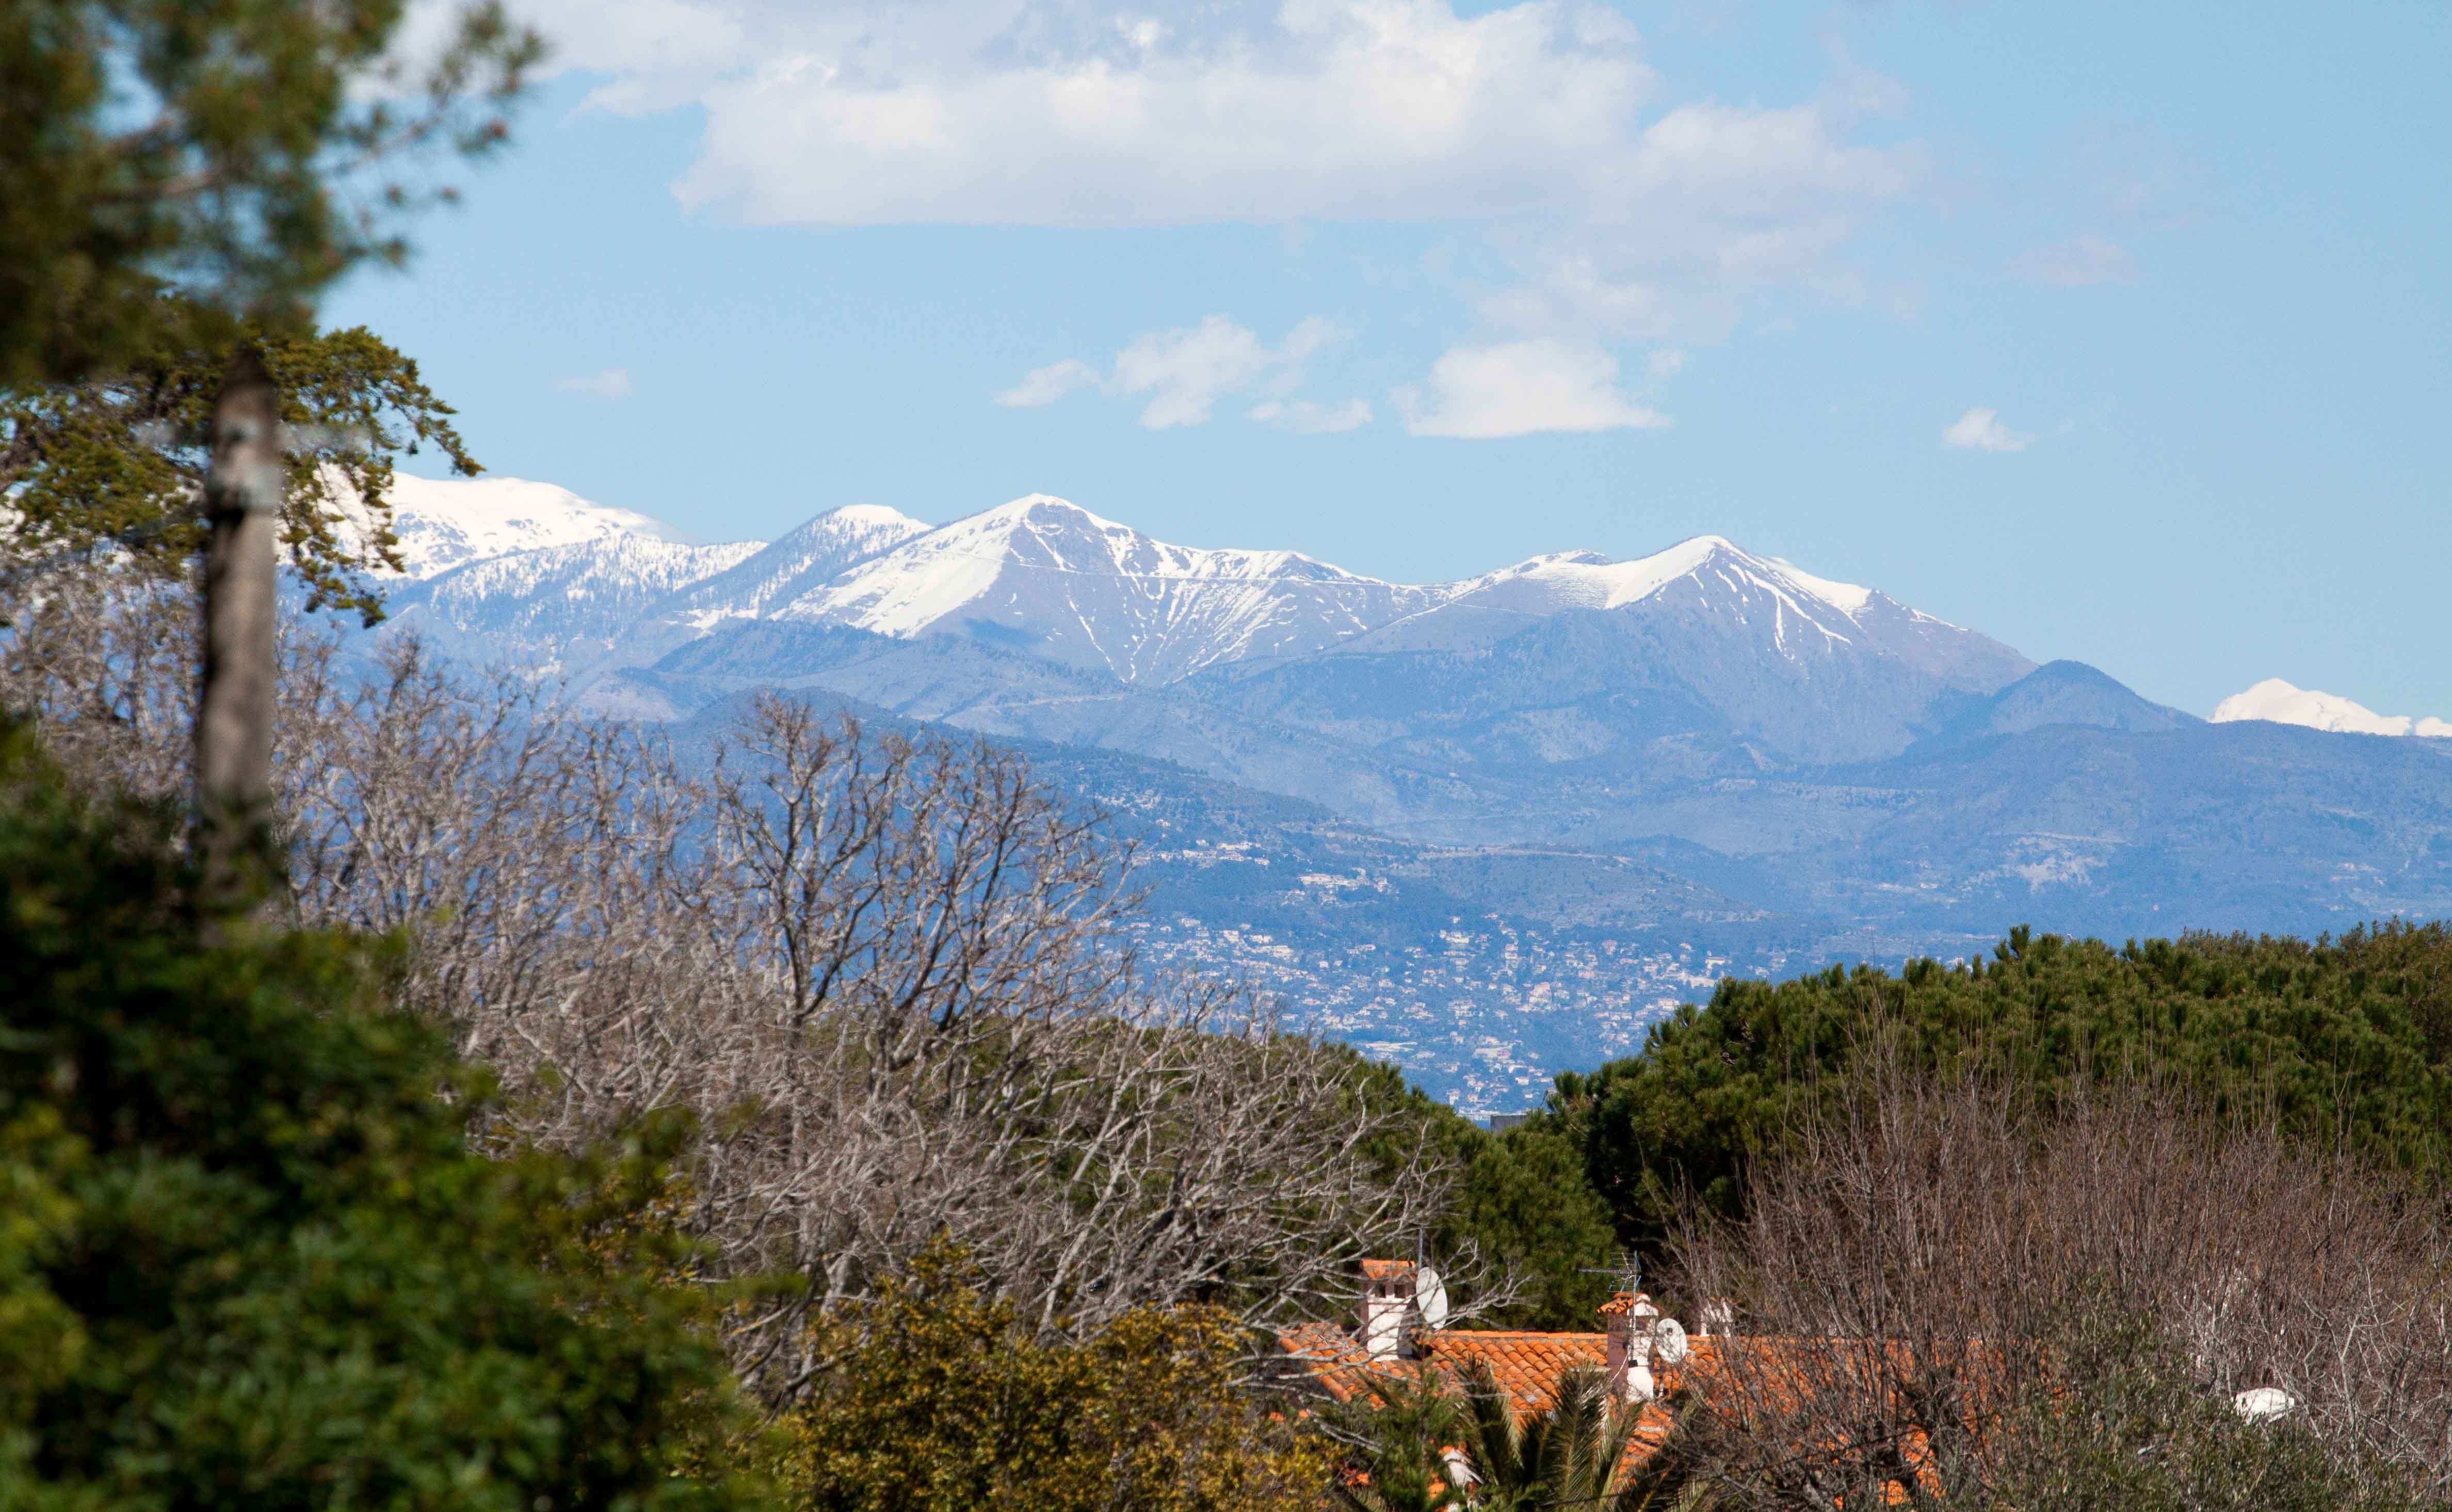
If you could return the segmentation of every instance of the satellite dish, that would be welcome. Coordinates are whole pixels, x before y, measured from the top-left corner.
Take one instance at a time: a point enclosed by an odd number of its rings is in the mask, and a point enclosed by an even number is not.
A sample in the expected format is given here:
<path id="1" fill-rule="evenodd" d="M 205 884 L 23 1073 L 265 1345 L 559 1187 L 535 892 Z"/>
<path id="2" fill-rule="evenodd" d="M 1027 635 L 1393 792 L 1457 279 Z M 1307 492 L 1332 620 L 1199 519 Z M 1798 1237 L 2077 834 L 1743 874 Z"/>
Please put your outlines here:
<path id="1" fill-rule="evenodd" d="M 1682 1364 L 1689 1355 L 1689 1344 L 1686 1330 L 1674 1318 L 1663 1317 L 1652 1325 L 1651 1333 L 1654 1356 L 1665 1365 L 1675 1365 Z"/>
<path id="2" fill-rule="evenodd" d="M 1425 1266 L 1416 1268 L 1415 1301 L 1425 1325 L 1434 1329 L 1443 1327 L 1449 1316 L 1449 1302 L 1444 1283 L 1434 1270 Z"/>

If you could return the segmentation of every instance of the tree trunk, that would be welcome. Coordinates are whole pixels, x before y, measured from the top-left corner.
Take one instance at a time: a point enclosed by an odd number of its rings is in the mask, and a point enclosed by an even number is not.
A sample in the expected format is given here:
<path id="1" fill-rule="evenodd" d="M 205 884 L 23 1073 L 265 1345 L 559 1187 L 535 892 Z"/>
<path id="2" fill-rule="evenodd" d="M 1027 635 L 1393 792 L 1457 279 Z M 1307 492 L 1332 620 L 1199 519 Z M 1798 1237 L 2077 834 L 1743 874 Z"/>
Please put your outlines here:
<path id="1" fill-rule="evenodd" d="M 245 911 L 262 897 L 269 873 L 268 806 L 275 684 L 276 543 L 284 484 L 277 391 L 258 354 L 244 344 L 234 357 L 213 416 L 205 504 L 210 532 L 203 576 L 204 635 L 202 678 L 196 720 L 196 797 L 206 912 L 211 916 Z"/>

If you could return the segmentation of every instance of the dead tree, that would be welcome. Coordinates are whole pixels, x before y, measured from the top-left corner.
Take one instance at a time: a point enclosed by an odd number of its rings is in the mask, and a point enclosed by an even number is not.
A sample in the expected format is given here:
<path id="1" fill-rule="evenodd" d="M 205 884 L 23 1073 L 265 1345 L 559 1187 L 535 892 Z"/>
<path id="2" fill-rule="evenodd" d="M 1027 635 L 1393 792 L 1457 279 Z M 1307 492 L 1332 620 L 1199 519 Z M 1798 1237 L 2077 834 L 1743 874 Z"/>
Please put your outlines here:
<path id="1" fill-rule="evenodd" d="M 1748 1215 L 1734 1226 L 1689 1224 L 1678 1240 L 1686 1283 L 1701 1294 L 1732 1296 L 1744 1322 L 1698 1376 L 1698 1431 L 1717 1481 L 1736 1505 L 1832 1509 L 1869 1497 L 1927 1505 L 2098 1505 L 2121 1474 L 2161 1474 L 2194 1505 L 2287 1505 L 2272 1477 L 2319 1475 L 2328 1497 L 2440 1500 L 2452 1488 L 2452 1247 L 2438 1203 L 2328 1152 L 2293 1147 L 2264 1121 L 2219 1118 L 2179 1094 L 2130 1085 L 2036 1102 L 1973 1076 L 1934 1082 L 1893 1065 L 1808 1121 L 1750 1186 Z M 2287 1410 L 2262 1427 L 2241 1421 L 2239 1393 L 2257 1391 Z"/>

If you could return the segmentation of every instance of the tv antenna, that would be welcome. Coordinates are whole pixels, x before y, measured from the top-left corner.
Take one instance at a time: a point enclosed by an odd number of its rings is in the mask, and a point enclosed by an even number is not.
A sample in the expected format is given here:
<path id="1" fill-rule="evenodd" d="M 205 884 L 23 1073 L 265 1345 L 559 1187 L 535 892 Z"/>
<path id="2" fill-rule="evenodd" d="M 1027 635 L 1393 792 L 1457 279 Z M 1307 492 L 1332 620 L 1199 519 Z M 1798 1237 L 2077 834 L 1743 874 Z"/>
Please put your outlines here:
<path id="1" fill-rule="evenodd" d="M 1639 1255 L 1631 1250 L 1621 1250 L 1618 1265 L 1609 1267 L 1579 1267 L 1579 1273 L 1611 1276 L 1615 1278 L 1617 1290 L 1631 1295 L 1642 1292 L 1642 1268 Z"/>

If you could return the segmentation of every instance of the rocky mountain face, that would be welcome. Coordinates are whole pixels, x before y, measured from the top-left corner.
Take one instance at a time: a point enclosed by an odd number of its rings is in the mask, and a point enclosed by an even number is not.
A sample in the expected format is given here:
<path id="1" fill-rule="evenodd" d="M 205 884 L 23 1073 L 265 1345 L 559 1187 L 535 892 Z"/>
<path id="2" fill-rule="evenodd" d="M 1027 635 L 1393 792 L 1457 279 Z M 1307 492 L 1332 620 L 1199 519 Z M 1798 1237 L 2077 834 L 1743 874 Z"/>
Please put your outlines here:
<path id="1" fill-rule="evenodd" d="M 769 543 L 680 546 L 651 524 L 520 483 L 494 497 L 404 498 L 402 537 L 425 541 L 380 635 L 420 634 L 454 657 L 531 666 L 599 713 L 703 727 L 758 689 L 787 689 L 876 720 L 952 729 L 1020 745 L 1053 781 L 1112 809 L 1139 838 L 1155 897 L 1144 942 L 1153 959 L 1243 973 L 1473 1109 L 1518 1107 L 1556 1070 L 1639 1045 L 1642 1026 L 1724 972 L 1778 972 L 1838 958 L 1977 952 L 2014 922 L 2116 937 L 2202 928 L 2320 932 L 2383 915 L 2452 913 L 2452 741 L 2376 739 L 2244 719 L 2212 724 L 2149 702 L 2090 666 L 2047 663 L 1887 598 L 1705 536 L 1632 562 L 1562 552 L 1443 585 L 1391 584 L 1285 552 L 1179 548 L 1047 496 L 1029 496 L 935 529 L 883 508 L 837 509 Z"/>
<path id="2" fill-rule="evenodd" d="M 1035 655 L 1058 664 L 1105 673 L 1127 686 L 1159 686 L 1209 667 L 1255 658 L 1307 656 L 1434 604 L 1445 589 L 1387 584 L 1282 551 L 1201 550 L 1170 545 L 1062 501 L 1037 494 L 951 523 L 872 558 L 776 610 L 776 618 L 844 625 L 900 639 L 951 634 Z"/>

